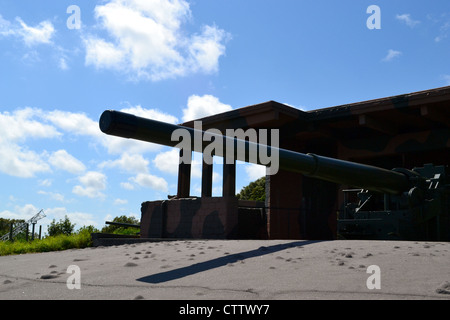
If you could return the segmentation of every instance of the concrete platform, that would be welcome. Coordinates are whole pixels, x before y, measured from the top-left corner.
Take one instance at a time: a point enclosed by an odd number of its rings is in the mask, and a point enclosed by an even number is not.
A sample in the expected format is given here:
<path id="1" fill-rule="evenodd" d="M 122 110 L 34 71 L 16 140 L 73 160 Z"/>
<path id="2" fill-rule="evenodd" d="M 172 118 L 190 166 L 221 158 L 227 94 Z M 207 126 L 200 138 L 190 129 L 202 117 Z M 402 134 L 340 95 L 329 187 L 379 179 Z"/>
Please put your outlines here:
<path id="1" fill-rule="evenodd" d="M 126 300 L 138 299 L 159 300 L 232 300 L 365 299 L 450 299 L 450 243 L 435 242 L 377 241 L 348 241 L 240 240 L 181 240 L 175 241 L 147 242 L 55 252 L 0 257 L 0 299 L 56 299 L 79 300 L 121 299 Z M 68 289 L 74 286 L 77 274 L 79 277 L 80 289 Z"/>

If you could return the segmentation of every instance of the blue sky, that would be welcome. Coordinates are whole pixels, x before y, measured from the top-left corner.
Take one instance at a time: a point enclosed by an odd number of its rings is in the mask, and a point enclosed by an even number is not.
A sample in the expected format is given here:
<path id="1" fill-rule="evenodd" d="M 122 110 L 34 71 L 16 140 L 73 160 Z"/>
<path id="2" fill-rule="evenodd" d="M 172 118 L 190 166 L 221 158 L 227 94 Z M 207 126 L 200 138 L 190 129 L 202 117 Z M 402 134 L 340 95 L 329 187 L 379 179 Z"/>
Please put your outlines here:
<path id="1" fill-rule="evenodd" d="M 164 121 L 175 123 L 271 100 L 310 110 L 450 85 L 450 2 L 445 0 L 425 1 L 284 0 L 280 1 L 264 0 L 118 0 L 100 1 L 0 0 L 0 217 L 28 219 L 42 208 L 48 217 L 40 222 L 45 226 L 53 219 L 60 220 L 66 215 L 79 227 L 91 224 L 101 228 L 105 221 L 120 215 L 140 216 L 140 205 L 142 201 L 163 199 L 176 192 L 177 168 L 173 149 L 102 135 L 98 128 L 99 115 L 106 109 L 122 110 Z M 261 168 L 240 164 L 238 168 L 237 190 L 262 174 Z M 369 29 L 366 21 L 373 15 L 366 10 L 371 4 L 380 7 L 380 29 Z M 195 164 L 193 169 L 192 194 L 198 194 L 200 183 L 199 165 Z M 216 166 L 214 194 L 220 194 L 221 166 Z M 76 11 L 66 11 L 72 5 L 79 7 L 80 27 L 73 28 Z"/>

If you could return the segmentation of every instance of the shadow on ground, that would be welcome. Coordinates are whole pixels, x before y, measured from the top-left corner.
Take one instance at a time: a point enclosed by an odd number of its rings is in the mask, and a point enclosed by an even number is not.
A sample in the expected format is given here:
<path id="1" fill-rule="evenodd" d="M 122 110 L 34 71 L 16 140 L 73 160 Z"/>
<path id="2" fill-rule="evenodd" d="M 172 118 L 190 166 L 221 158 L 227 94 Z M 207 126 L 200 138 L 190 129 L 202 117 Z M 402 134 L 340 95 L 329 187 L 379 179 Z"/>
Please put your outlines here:
<path id="1" fill-rule="evenodd" d="M 269 246 L 263 246 L 257 249 L 249 251 L 225 256 L 199 263 L 194 264 L 189 266 L 168 271 L 147 276 L 137 279 L 138 281 L 155 284 L 166 282 L 178 279 L 198 273 L 224 266 L 230 263 L 233 263 L 250 258 L 261 256 L 294 247 L 309 245 L 323 241 L 296 241 L 288 243 Z"/>

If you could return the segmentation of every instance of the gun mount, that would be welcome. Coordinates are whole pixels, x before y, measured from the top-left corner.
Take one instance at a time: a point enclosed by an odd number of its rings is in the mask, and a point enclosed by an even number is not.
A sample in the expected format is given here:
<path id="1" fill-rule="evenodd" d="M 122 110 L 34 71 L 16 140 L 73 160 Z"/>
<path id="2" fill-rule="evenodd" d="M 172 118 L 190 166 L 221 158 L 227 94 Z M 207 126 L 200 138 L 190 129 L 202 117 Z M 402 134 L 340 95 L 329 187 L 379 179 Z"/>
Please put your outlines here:
<path id="1" fill-rule="evenodd" d="M 450 179 L 447 165 L 436 166 L 426 165 L 422 168 L 389 170 L 368 165 L 310 154 L 305 154 L 222 135 L 213 135 L 215 139 L 223 139 L 223 146 L 232 144 L 235 148 L 243 148 L 245 152 L 233 152 L 234 159 L 268 166 L 260 157 L 248 157 L 251 149 L 259 155 L 260 147 L 272 154 L 278 154 L 279 168 L 288 171 L 301 173 L 310 177 L 357 188 L 356 197 L 351 197 L 350 190 L 345 190 L 345 198 L 342 212 L 338 219 L 338 234 L 345 238 L 386 239 L 450 240 Z M 102 132 L 111 135 L 174 147 L 178 146 L 179 141 L 172 140 L 172 133 L 178 129 L 185 129 L 192 138 L 192 151 L 203 152 L 209 142 L 204 140 L 200 143 L 194 143 L 195 137 L 201 137 L 206 133 L 195 129 L 144 118 L 117 111 L 107 110 L 100 117 L 99 125 Z M 216 150 L 215 155 L 225 157 L 227 150 Z"/>

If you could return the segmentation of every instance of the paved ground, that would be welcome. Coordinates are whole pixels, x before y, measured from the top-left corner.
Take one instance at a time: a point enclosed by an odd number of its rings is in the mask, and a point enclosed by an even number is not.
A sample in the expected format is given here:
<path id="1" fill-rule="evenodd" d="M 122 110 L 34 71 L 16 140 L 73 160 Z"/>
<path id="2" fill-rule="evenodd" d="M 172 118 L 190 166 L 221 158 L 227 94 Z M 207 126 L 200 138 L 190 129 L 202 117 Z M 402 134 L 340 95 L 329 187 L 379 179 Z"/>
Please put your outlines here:
<path id="1" fill-rule="evenodd" d="M 153 242 L 57 252 L 0 257 L 0 299 L 129 299 L 204 300 L 331 299 L 450 299 L 450 243 L 433 242 L 353 241 L 252 241 L 192 240 L 194 241 Z M 80 289 L 68 289 L 75 286 L 79 274 Z"/>

